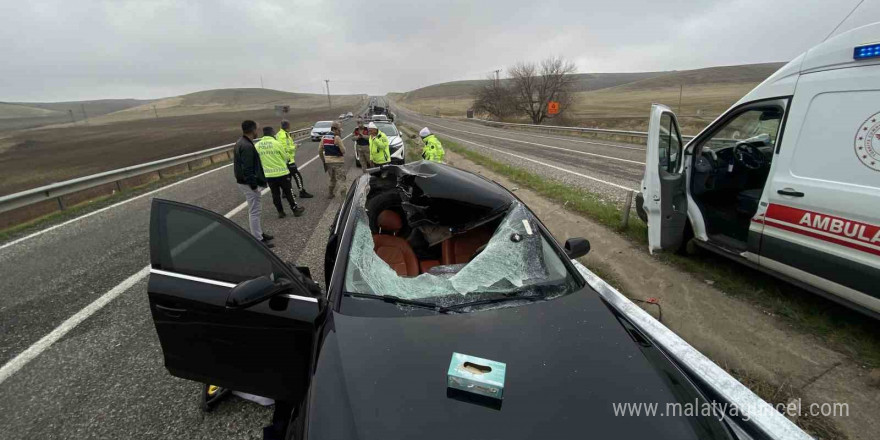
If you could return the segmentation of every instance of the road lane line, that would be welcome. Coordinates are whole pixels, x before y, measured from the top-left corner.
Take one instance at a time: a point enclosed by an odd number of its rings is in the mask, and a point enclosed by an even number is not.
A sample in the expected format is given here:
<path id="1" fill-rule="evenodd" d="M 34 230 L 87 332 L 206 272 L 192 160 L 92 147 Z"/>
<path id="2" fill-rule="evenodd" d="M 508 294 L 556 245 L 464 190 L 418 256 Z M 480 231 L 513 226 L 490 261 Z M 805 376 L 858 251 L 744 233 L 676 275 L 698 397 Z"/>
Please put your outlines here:
<path id="1" fill-rule="evenodd" d="M 449 130 L 480 136 L 503 140 L 547 148 L 555 149 L 573 153 L 587 155 L 634 164 L 634 165 L 645 166 L 644 162 L 637 161 L 620 158 L 575 150 L 568 149 L 560 147 L 508 138 L 499 137 L 495 136 L 462 130 L 457 129 L 445 126 L 418 118 L 412 118 L 427 124 L 429 124 Z"/>
<path id="2" fill-rule="evenodd" d="M 149 264 L 103 294 L 91 303 L 63 322 L 51 332 L 40 339 L 0 368 L 0 385 L 28 363 L 50 347 L 87 318 L 100 310 L 110 302 L 149 274 L 151 265 Z M 247 206 L 247 202 L 243 202 L 223 216 L 230 218 L 240 212 Z M 317 155 L 298 168 L 303 169 L 320 157 Z M 261 192 L 262 196 L 268 193 L 270 189 L 266 188 Z"/>
<path id="3" fill-rule="evenodd" d="M 180 181 L 165 185 L 156 189 L 116 203 L 112 205 L 96 210 L 63 222 L 14 240 L 4 244 L 0 245 L 1 250 L 27 240 L 67 225 L 128 203 L 187 182 L 228 167 L 234 165 L 230 163 L 185 179 Z M 300 141 L 305 140 L 308 136 L 297 139 Z"/>
<path id="4" fill-rule="evenodd" d="M 442 136 L 468 143 L 497 152 L 535 163 L 572 174 L 584 178 L 611 186 L 628 191 L 639 191 L 636 189 L 630 188 L 611 182 L 603 180 L 580 173 L 529 158 L 505 151 L 490 147 L 477 143 L 453 136 L 446 134 Z"/>

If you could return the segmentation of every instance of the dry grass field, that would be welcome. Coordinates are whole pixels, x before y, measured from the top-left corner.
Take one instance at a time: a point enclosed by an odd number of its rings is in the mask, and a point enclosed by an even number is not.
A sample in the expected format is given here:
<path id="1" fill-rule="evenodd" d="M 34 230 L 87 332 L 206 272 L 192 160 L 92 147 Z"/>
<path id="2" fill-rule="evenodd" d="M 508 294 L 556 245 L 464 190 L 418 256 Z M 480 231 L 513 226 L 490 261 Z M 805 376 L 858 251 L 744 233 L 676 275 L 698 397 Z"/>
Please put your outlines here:
<path id="1" fill-rule="evenodd" d="M 226 111 L 196 115 L 149 118 L 131 122 L 106 123 L 102 125 L 84 125 L 62 128 L 48 127 L 3 133 L 0 141 L 0 196 L 68 179 L 138 164 L 234 142 L 240 135 L 240 122 L 245 119 L 253 119 L 261 125 L 271 125 L 277 127 L 280 119 L 272 110 L 261 109 L 245 111 Z M 333 119 L 342 111 L 356 110 L 355 106 L 335 107 L 331 109 L 315 110 L 294 110 L 286 116 L 296 129 L 310 126 L 314 121 Z"/>
<path id="2" fill-rule="evenodd" d="M 652 103 L 664 103 L 677 112 L 684 134 L 695 134 L 722 112 L 780 67 L 781 63 L 718 67 L 674 72 L 635 74 L 608 74 L 604 77 L 584 74 L 577 84 L 574 104 L 562 119 L 548 120 L 546 124 L 634 130 L 646 130 L 649 110 Z M 402 106 L 421 113 L 441 116 L 462 117 L 473 102 L 472 92 L 483 81 L 460 81 L 431 86 L 406 93 L 388 94 L 390 98 Z M 681 102 L 679 106 L 679 93 L 681 89 Z M 515 122 L 528 122 L 522 119 Z"/>

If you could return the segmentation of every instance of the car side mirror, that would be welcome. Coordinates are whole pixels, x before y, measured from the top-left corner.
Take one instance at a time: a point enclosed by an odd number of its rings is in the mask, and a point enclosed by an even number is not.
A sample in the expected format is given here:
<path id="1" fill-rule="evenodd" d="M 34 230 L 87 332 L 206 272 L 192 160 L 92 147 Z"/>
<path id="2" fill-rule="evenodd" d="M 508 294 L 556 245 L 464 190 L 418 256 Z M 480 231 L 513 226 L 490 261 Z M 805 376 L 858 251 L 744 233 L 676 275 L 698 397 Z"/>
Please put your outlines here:
<path id="1" fill-rule="evenodd" d="M 230 292 L 227 298 L 226 307 L 236 309 L 249 307 L 266 300 L 280 293 L 291 290 L 293 285 L 292 281 L 285 278 L 279 278 L 273 282 L 268 275 L 242 282 L 235 286 Z"/>
<path id="2" fill-rule="evenodd" d="M 564 248 L 569 258 L 574 259 L 581 257 L 588 254 L 590 250 L 590 244 L 588 240 L 584 238 L 579 237 L 577 238 L 570 238 L 564 243 Z"/>

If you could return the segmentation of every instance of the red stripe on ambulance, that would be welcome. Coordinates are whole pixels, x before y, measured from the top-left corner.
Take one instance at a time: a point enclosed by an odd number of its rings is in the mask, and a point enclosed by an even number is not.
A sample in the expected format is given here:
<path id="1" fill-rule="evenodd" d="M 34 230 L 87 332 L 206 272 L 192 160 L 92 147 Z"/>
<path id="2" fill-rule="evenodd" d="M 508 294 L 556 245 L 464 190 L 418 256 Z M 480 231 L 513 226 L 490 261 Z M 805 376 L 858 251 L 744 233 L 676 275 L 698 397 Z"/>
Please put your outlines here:
<path id="1" fill-rule="evenodd" d="M 880 243 L 880 226 L 834 216 L 771 203 L 766 212 L 764 224 L 797 233 L 873 254 L 880 255 L 880 251 L 876 248 Z"/>

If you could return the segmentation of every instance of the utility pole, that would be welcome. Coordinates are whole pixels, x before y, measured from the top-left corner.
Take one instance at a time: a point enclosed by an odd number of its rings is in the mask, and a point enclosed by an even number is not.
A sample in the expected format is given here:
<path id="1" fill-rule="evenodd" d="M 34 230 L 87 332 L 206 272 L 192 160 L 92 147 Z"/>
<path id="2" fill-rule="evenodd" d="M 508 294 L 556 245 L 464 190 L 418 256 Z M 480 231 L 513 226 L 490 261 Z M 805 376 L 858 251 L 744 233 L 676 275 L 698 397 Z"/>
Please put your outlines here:
<path id="1" fill-rule="evenodd" d="M 261 88 L 264 88 L 263 78 L 261 74 L 260 76 Z"/>
<path id="2" fill-rule="evenodd" d="M 501 69 L 498 69 L 494 71 L 495 73 L 495 87 L 499 86 L 498 85 L 499 78 L 499 74 Z"/>
<path id="3" fill-rule="evenodd" d="M 680 84 L 680 87 L 679 100 L 677 113 L 681 116 L 681 110 L 682 98 L 683 84 Z"/>
<path id="4" fill-rule="evenodd" d="M 152 108 L 153 108 L 156 119 L 158 119 L 158 115 L 157 110 L 155 105 L 153 105 Z"/>
<path id="5" fill-rule="evenodd" d="M 73 111 L 72 109 L 68 109 L 68 112 L 71 119 L 72 124 L 76 125 L 75 124 L 75 120 L 74 116 Z"/>
<path id="6" fill-rule="evenodd" d="M 81 108 L 86 125 L 88 125 L 88 116 L 85 109 L 84 104 L 81 104 Z"/>
<path id="7" fill-rule="evenodd" d="M 325 79 L 326 87 L 328 102 L 328 107 L 331 108 L 332 108 L 332 104 L 330 95 L 329 84 L 330 80 L 329 79 Z"/>

